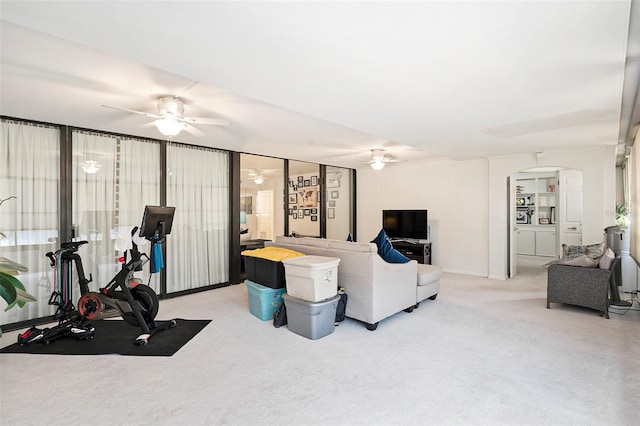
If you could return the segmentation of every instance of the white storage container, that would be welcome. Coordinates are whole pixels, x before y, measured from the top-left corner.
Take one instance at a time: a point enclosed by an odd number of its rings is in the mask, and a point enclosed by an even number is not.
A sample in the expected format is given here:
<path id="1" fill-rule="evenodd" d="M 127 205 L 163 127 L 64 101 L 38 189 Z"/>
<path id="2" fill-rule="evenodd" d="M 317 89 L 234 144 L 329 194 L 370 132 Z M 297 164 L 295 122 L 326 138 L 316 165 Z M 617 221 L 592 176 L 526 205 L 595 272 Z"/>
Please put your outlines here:
<path id="1" fill-rule="evenodd" d="M 337 295 L 338 279 L 338 270 L 339 258 L 308 255 L 307 256 L 285 259 L 282 261 L 285 267 L 286 285 L 287 294 L 293 297 L 312 302 L 317 302 L 331 298 Z"/>

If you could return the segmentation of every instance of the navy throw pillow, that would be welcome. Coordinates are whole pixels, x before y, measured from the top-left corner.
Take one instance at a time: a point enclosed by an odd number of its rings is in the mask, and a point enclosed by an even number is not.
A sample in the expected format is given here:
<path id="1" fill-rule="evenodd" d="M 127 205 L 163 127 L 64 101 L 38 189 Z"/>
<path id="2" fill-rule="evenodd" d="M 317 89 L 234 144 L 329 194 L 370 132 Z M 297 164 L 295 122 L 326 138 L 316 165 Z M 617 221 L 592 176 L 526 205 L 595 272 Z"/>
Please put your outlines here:
<path id="1" fill-rule="evenodd" d="M 382 229 L 374 240 L 370 241 L 376 244 L 378 248 L 378 254 L 388 263 L 406 263 L 411 260 L 405 256 L 401 253 L 394 249 L 390 240 L 383 229 Z"/>

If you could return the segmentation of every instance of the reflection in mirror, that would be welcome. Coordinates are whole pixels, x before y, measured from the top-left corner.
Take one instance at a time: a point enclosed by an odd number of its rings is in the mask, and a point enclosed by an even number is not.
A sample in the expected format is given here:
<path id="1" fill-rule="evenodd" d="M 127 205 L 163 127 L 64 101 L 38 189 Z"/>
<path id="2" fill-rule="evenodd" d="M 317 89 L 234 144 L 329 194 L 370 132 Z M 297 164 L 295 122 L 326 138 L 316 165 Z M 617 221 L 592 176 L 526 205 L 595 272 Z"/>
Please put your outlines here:
<path id="1" fill-rule="evenodd" d="M 241 154 L 240 161 L 241 172 L 240 177 L 241 181 L 240 196 L 240 237 L 241 243 L 251 241 L 257 244 L 266 240 L 274 240 L 276 235 L 284 235 L 284 221 L 282 205 L 282 195 L 284 191 L 284 160 L 275 158 L 246 154 Z"/>
<path id="2" fill-rule="evenodd" d="M 354 235 L 352 217 L 352 198 L 351 169 L 328 166 L 326 168 L 326 220 L 326 237 L 331 239 L 346 240 L 349 234 Z"/>
<path id="3" fill-rule="evenodd" d="M 289 160 L 289 167 L 288 190 L 288 227 L 290 235 L 316 237 L 320 236 L 320 207 L 321 203 L 320 184 L 320 167 L 318 164 Z"/>

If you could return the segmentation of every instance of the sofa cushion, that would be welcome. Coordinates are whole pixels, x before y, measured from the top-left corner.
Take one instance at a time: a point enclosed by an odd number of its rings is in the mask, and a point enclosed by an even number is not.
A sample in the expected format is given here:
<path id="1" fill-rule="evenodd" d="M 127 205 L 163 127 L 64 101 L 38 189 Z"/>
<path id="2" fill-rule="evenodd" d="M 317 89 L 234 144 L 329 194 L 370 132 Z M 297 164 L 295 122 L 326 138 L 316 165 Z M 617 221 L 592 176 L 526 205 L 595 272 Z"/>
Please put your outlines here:
<path id="1" fill-rule="evenodd" d="M 585 255 L 590 258 L 594 260 L 599 260 L 602 255 L 603 255 L 605 246 L 604 242 L 600 243 L 585 245 L 572 245 L 562 244 L 562 258 L 571 258 L 576 257 L 580 255 Z"/>
<path id="2" fill-rule="evenodd" d="M 590 268 L 594 268 L 598 266 L 598 262 L 590 258 L 586 255 L 582 255 L 559 263 L 565 265 L 584 267 Z"/>
<path id="3" fill-rule="evenodd" d="M 363 243 L 351 242 L 336 240 L 328 240 L 328 248 L 332 249 L 336 249 L 345 251 L 362 252 L 377 252 L 377 247 L 369 243 Z"/>
<path id="4" fill-rule="evenodd" d="M 602 257 L 600 258 L 599 263 L 599 268 L 602 269 L 606 269 L 606 270 L 610 269 L 615 259 L 615 253 L 610 249 L 612 248 L 607 247 Z"/>
<path id="5" fill-rule="evenodd" d="M 378 248 L 378 254 L 388 263 L 406 263 L 410 261 L 410 259 L 394 249 L 388 237 L 383 228 L 379 233 L 377 237 L 373 240 L 371 242 L 376 244 Z"/>
<path id="6" fill-rule="evenodd" d="M 324 248 L 328 248 L 328 240 L 326 239 L 307 237 L 303 237 L 302 239 L 301 237 L 299 244 L 302 244 L 314 247 Z"/>
<path id="7" fill-rule="evenodd" d="M 439 280 L 442 276 L 443 272 L 441 267 L 436 265 L 418 264 L 417 267 L 417 286 L 424 286 Z"/>
<path id="8" fill-rule="evenodd" d="M 275 241 L 276 243 L 289 244 L 298 244 L 300 240 L 300 238 L 291 237 L 283 236 L 276 236 L 276 240 Z"/>

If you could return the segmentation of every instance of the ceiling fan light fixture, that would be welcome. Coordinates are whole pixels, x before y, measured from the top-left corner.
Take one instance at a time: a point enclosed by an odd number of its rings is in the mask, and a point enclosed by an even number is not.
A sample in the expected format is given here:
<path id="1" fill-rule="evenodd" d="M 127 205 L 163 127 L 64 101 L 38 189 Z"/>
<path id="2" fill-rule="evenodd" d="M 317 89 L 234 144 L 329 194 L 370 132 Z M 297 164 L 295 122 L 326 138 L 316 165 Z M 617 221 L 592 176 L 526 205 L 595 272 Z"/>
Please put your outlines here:
<path id="1" fill-rule="evenodd" d="M 174 136 L 178 135 L 181 131 L 185 129 L 186 125 L 178 121 L 173 115 L 168 115 L 163 118 L 155 120 L 154 124 L 161 133 L 166 136 Z"/>
<path id="2" fill-rule="evenodd" d="M 98 172 L 101 167 L 101 165 L 97 162 L 92 160 L 88 160 L 81 163 L 81 166 L 84 172 L 88 174 L 94 174 Z"/>
<path id="3" fill-rule="evenodd" d="M 371 167 L 375 170 L 380 170 L 384 167 L 385 163 L 382 159 L 383 158 L 377 158 L 371 162 Z"/>
<path id="4" fill-rule="evenodd" d="M 263 173 L 262 172 L 255 169 L 249 169 L 248 174 L 247 172 L 248 177 L 254 181 L 255 183 L 259 185 L 263 183 L 264 181 Z"/>

